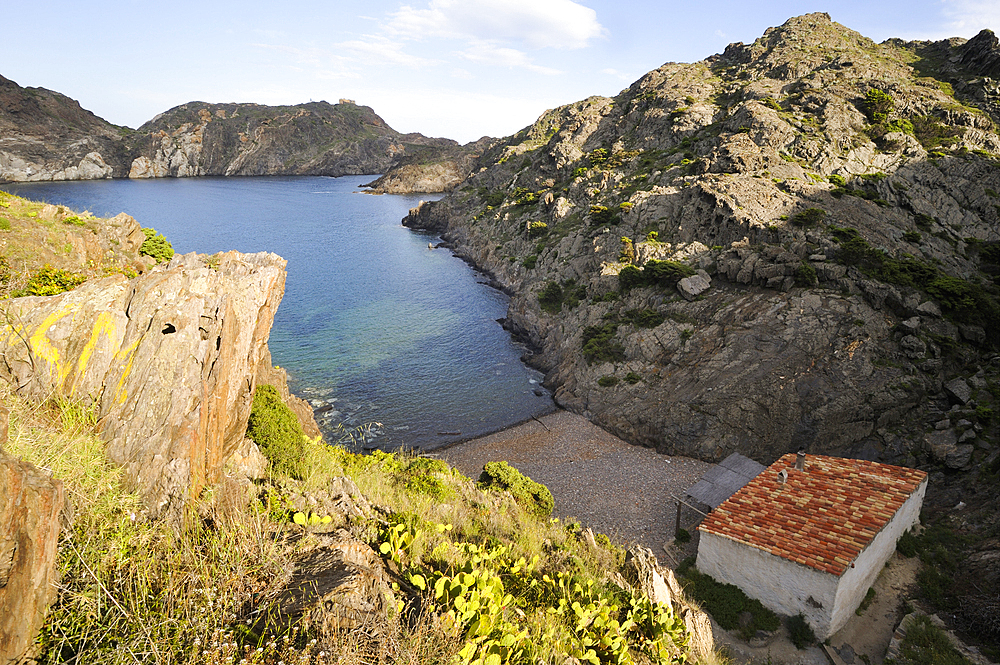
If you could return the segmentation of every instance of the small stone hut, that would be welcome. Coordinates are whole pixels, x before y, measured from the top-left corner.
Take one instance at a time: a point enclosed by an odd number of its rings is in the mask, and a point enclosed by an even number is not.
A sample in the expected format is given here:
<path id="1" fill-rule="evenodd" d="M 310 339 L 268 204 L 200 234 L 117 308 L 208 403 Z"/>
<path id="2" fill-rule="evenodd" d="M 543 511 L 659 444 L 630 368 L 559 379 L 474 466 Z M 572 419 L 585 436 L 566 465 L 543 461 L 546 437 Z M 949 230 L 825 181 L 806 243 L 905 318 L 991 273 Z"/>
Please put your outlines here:
<path id="1" fill-rule="evenodd" d="M 844 625 L 861 602 L 894 550 L 899 537 L 917 522 L 927 484 L 926 472 L 867 461 L 798 453 L 783 456 L 709 514 L 698 528 L 700 535 L 697 568 L 721 582 L 731 583 L 776 612 L 787 615 L 803 614 L 819 639 L 824 640 Z"/>

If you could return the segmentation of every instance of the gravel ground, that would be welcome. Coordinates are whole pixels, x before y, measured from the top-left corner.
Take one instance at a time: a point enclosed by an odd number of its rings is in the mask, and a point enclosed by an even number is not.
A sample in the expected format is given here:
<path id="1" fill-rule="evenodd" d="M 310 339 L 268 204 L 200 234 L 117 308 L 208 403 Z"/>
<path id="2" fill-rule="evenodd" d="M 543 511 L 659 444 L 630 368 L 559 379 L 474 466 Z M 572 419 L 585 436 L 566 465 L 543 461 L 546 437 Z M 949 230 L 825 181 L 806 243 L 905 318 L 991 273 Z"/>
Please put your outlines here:
<path id="1" fill-rule="evenodd" d="M 604 533 L 620 544 L 638 543 L 653 550 L 663 564 L 672 565 L 678 556 L 685 556 L 695 551 L 693 542 L 671 557 L 665 557 L 664 545 L 673 542 L 676 505 L 671 497 L 681 496 L 713 465 L 692 458 L 660 455 L 653 450 L 629 444 L 597 427 L 585 418 L 565 411 L 556 412 L 487 436 L 471 440 L 433 453 L 475 480 L 486 462 L 504 460 L 531 478 L 548 486 L 555 499 L 554 516 L 575 519 L 599 533 Z M 682 510 L 681 526 L 691 531 L 701 515 L 685 506 Z"/>

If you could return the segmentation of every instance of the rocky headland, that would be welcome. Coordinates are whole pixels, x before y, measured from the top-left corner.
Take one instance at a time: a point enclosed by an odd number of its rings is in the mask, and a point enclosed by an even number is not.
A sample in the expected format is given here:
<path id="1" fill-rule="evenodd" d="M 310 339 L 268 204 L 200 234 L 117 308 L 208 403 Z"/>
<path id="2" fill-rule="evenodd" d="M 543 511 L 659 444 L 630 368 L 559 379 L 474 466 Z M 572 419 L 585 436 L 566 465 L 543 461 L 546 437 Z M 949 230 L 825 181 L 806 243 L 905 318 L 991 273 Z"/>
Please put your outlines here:
<path id="1" fill-rule="evenodd" d="M 324 101 L 290 106 L 190 102 L 168 110 L 135 130 L 106 122 L 64 95 L 41 88 L 24 88 L 0 76 L 0 181 L 24 182 L 116 178 L 143 178 L 212 176 L 307 175 L 339 176 L 385 173 L 412 155 L 404 172 L 419 181 L 417 191 L 444 191 L 465 177 L 472 156 L 481 152 L 481 141 L 464 147 L 451 140 L 396 132 L 370 108 L 345 99 L 334 105 Z M 384 191 L 400 192 L 406 185 L 397 178 Z M 420 174 L 422 164 L 430 166 L 428 173 Z"/>
<path id="2" fill-rule="evenodd" d="M 750 45 L 733 44 L 724 53 L 695 64 L 665 64 L 612 99 L 595 97 L 546 112 L 534 125 L 495 145 L 481 158 L 478 170 L 447 198 L 415 208 L 403 224 L 437 230 L 456 251 L 492 275 L 513 296 L 506 324 L 537 351 L 529 360 L 546 371 L 557 401 L 626 439 L 669 453 L 717 460 L 736 450 L 767 462 L 795 448 L 913 464 L 930 460 L 958 470 L 996 459 L 997 297 L 1000 139 L 992 112 L 957 92 L 959 78 L 968 90 L 992 89 L 979 64 L 998 50 L 991 33 L 966 42 L 879 45 L 817 13 L 789 20 Z M 926 75 L 926 53 L 946 48 L 952 67 L 966 59 L 973 64 L 949 76 L 956 85 Z"/>

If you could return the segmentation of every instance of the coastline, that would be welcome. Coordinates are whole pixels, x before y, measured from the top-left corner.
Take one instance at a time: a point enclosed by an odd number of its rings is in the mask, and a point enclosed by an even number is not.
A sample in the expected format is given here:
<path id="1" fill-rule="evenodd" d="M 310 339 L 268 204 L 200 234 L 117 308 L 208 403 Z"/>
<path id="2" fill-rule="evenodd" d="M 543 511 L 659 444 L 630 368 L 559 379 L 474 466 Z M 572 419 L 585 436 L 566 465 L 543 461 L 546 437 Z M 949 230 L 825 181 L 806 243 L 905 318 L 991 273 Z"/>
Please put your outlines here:
<path id="1" fill-rule="evenodd" d="M 582 416 L 558 408 L 549 414 L 528 420 L 487 435 L 456 443 L 430 452 L 475 480 L 486 462 L 504 460 L 533 479 L 547 486 L 555 499 L 554 517 L 576 520 L 620 544 L 638 543 L 651 549 L 663 561 L 663 546 L 673 541 L 676 507 L 669 497 L 681 495 L 713 465 L 688 457 L 660 455 L 652 449 L 630 444 L 598 427 Z M 682 526 L 689 529 L 699 515 L 684 507 L 681 520 Z"/>

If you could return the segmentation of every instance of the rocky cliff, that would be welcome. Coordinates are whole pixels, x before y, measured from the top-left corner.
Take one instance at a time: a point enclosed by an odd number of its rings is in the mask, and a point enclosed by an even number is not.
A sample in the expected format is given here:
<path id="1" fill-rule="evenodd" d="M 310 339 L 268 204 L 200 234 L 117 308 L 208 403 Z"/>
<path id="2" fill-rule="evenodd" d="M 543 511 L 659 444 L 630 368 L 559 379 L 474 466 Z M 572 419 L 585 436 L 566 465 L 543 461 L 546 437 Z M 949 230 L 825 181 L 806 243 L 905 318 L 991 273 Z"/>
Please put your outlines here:
<path id="1" fill-rule="evenodd" d="M 345 100 L 335 105 L 320 102 L 284 107 L 271 107 L 253 104 L 211 104 L 193 102 L 174 108 L 142 126 L 130 141 L 133 159 L 127 176 L 135 178 L 211 175 L 320 175 L 337 176 L 384 172 L 415 149 L 431 150 L 456 146 L 456 142 L 445 139 L 429 139 L 418 134 L 400 134 L 387 125 L 372 109 Z"/>
<path id="2" fill-rule="evenodd" d="M 467 175 L 468 152 L 452 140 L 397 133 L 370 108 L 343 99 L 337 105 L 323 102 L 273 107 L 256 104 L 215 104 L 192 102 L 170 109 L 136 130 L 115 126 L 81 108 L 75 100 L 41 88 L 24 88 L 0 76 L 0 181 L 30 181 L 204 176 L 297 175 L 355 175 L 387 172 L 407 155 L 419 155 L 409 170 L 419 169 L 422 164 L 444 165 L 444 172 L 421 177 L 423 187 L 451 187 Z"/>
<path id="3" fill-rule="evenodd" d="M 403 158 L 378 179 L 362 186 L 372 188 L 371 193 L 379 194 L 390 193 L 425 193 L 450 192 L 470 175 L 482 153 L 497 141 L 489 137 L 484 137 L 467 145 L 441 148 L 436 147 L 420 150 Z"/>
<path id="4" fill-rule="evenodd" d="M 58 93 L 41 88 L 23 88 L 0 75 L 0 180 L 78 180 L 107 178 L 125 173 L 123 167 L 127 162 L 127 148 L 122 138 L 129 130 L 113 125 L 81 108 L 78 102 Z"/>
<path id="5" fill-rule="evenodd" d="M 996 456 L 997 352 L 1000 311 L 994 278 L 1000 269 L 1000 142 L 993 107 L 976 101 L 996 84 L 986 77 L 999 51 L 991 32 L 968 41 L 877 44 L 820 14 L 810 14 L 771 29 L 751 45 L 731 44 L 724 53 L 693 64 L 667 63 L 613 98 L 594 97 L 547 112 L 534 124 L 486 151 L 473 175 L 447 198 L 412 211 L 404 224 L 438 230 L 459 254 L 491 273 L 512 298 L 506 324 L 536 350 L 529 360 L 545 370 L 558 402 L 625 438 L 667 452 L 717 460 L 736 450 L 766 462 L 796 448 L 911 464 L 926 461 L 963 469 Z M 927 74 L 947 63 L 953 84 Z"/>

